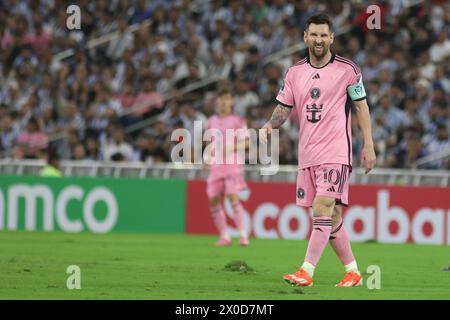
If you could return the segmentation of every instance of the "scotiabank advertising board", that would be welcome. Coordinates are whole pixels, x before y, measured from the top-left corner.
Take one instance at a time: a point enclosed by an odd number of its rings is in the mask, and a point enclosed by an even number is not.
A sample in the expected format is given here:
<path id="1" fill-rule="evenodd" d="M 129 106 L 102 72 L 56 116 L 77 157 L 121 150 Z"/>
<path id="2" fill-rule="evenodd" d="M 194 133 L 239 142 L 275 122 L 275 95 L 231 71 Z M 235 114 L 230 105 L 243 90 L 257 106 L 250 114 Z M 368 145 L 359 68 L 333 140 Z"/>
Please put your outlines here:
<path id="1" fill-rule="evenodd" d="M 385 243 L 405 243 L 410 242 L 420 244 L 450 244 L 450 188 L 370 185 L 351 185 L 349 196 L 350 207 L 344 209 L 344 216 L 345 226 L 352 241 L 360 241 L 375 240 Z M 268 182 L 248 182 L 249 190 L 243 191 L 240 195 L 243 205 L 247 212 L 246 219 L 248 230 L 252 235 L 258 238 L 285 239 L 307 239 L 311 231 L 312 221 L 312 209 L 300 207 L 295 204 L 296 186 L 292 183 Z M 216 230 L 210 216 L 206 191 L 206 182 L 201 180 L 188 181 L 187 200 L 186 232 L 192 234 L 215 234 Z M 226 200 L 224 204 L 228 220 L 231 235 L 237 236 L 232 217 L 231 205 Z"/>

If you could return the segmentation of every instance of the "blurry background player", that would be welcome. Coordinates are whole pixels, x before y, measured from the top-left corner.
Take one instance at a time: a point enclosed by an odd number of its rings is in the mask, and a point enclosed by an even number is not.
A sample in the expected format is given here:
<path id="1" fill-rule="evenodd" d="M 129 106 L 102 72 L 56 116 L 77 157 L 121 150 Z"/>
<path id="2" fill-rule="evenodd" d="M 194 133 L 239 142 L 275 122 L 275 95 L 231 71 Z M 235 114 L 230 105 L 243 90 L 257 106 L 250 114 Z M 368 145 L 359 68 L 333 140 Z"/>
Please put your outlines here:
<path id="1" fill-rule="evenodd" d="M 310 17 L 307 21 L 303 39 L 308 47 L 307 57 L 288 69 L 283 86 L 276 99 L 278 104 L 269 122 L 265 124 L 260 132 L 262 141 L 267 141 L 267 134 L 274 128 L 279 128 L 288 117 L 294 106 L 299 120 L 299 137 L 298 154 L 299 168 L 297 180 L 297 204 L 301 206 L 312 207 L 314 212 L 313 227 L 303 265 L 298 272 L 282 277 L 290 284 L 302 286 L 312 286 L 314 270 L 328 241 L 344 265 L 346 273 L 342 281 L 336 286 L 354 286 L 361 285 L 362 281 L 341 216 L 341 205 L 348 205 L 348 183 L 352 165 L 351 120 L 351 109 L 352 99 L 356 109 L 357 120 L 363 134 L 364 144 L 361 154 L 361 163 L 366 169 L 366 174 L 372 169 L 376 161 L 371 130 L 370 116 L 360 70 L 353 62 L 332 53 L 329 48 L 334 39 L 330 19 L 324 13 Z"/>
<path id="2" fill-rule="evenodd" d="M 218 93 L 216 101 L 216 114 L 210 117 L 206 128 L 219 130 L 223 138 L 222 142 L 218 139 L 213 139 L 212 143 L 210 164 L 210 172 L 207 181 L 207 193 L 209 200 L 210 208 L 213 220 L 220 234 L 220 238 L 216 243 L 217 246 L 226 246 L 231 245 L 231 239 L 228 233 L 228 229 L 224 209 L 221 203 L 224 197 L 228 198 L 231 204 L 233 212 L 233 217 L 240 234 L 240 245 L 245 246 L 249 244 L 249 242 L 244 222 L 244 210 L 240 202 L 238 193 L 247 186 L 244 180 L 243 169 L 243 161 L 238 162 L 238 157 L 242 155 L 242 152 L 236 152 L 240 149 L 245 151 L 247 143 L 246 135 L 247 127 L 245 120 L 239 116 L 233 113 L 233 100 L 231 92 L 227 89 L 221 89 Z M 226 129 L 233 129 L 236 134 L 236 139 L 226 139 Z M 228 153 L 228 159 L 234 160 L 231 163 L 226 163 Z M 218 152 L 218 148 L 222 148 L 223 152 Z"/>

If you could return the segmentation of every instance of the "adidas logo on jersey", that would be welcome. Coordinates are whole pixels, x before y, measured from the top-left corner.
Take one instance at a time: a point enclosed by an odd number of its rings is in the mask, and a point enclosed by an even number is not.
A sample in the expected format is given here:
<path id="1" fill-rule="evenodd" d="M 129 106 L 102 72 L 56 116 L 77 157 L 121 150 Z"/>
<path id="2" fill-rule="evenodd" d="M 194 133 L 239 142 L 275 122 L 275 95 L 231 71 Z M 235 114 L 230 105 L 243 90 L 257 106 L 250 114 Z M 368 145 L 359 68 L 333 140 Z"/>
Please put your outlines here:
<path id="1" fill-rule="evenodd" d="M 329 188 L 328 187 L 327 191 L 332 192 L 336 192 L 334 188 L 334 186 L 333 186 Z"/>
<path id="2" fill-rule="evenodd" d="M 313 77 L 313 79 L 320 79 L 320 76 L 317 72 Z"/>

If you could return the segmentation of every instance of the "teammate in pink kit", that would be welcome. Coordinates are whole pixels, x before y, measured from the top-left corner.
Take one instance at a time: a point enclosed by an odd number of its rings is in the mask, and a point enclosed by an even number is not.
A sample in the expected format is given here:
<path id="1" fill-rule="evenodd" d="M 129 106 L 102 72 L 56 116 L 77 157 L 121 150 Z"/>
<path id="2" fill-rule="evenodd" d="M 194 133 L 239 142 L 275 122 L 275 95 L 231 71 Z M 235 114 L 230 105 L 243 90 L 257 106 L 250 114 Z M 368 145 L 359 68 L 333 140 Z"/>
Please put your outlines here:
<path id="1" fill-rule="evenodd" d="M 313 227 L 304 261 L 300 269 L 293 274 L 284 275 L 284 280 L 293 285 L 304 286 L 312 286 L 314 271 L 328 241 L 344 265 L 346 273 L 343 280 L 335 286 L 358 286 L 362 284 L 362 277 L 358 269 L 342 219 L 342 206 L 348 206 L 348 189 L 349 177 L 352 170 L 351 107 L 354 103 L 358 123 L 364 136 L 364 145 L 361 155 L 361 163 L 366 169 L 366 174 L 374 167 L 376 160 L 372 139 L 370 115 L 360 69 L 351 61 L 331 52 L 330 47 L 334 39 L 331 22 L 328 16 L 320 14 L 308 18 L 304 34 L 304 40 L 308 47 L 307 57 L 290 67 L 285 76 L 283 85 L 277 97 L 278 104 L 270 119 L 260 131 L 260 139 L 264 142 L 272 129 L 280 127 L 294 108 L 299 120 L 298 169 L 296 199 L 298 205 L 313 208 Z"/>
<path id="2" fill-rule="evenodd" d="M 227 246 L 231 245 L 231 239 L 228 233 L 228 229 L 224 210 L 221 204 L 223 198 L 227 197 L 231 204 L 234 216 L 234 221 L 240 233 L 240 246 L 247 246 L 249 242 L 244 221 L 244 210 L 241 204 L 238 193 L 247 186 L 244 180 L 244 174 L 243 167 L 244 159 L 240 157 L 244 154 L 237 149 L 245 150 L 247 143 L 247 128 L 246 121 L 238 115 L 232 113 L 233 103 L 232 93 L 227 89 L 223 89 L 218 92 L 217 101 L 217 114 L 209 117 L 207 128 L 217 130 L 223 139 L 214 140 L 216 136 L 212 140 L 210 172 L 207 181 L 207 193 L 209 200 L 211 215 L 220 235 L 220 239 L 216 243 L 217 246 Z M 220 148 L 223 152 L 218 152 Z M 231 159 L 231 163 L 226 161 Z"/>

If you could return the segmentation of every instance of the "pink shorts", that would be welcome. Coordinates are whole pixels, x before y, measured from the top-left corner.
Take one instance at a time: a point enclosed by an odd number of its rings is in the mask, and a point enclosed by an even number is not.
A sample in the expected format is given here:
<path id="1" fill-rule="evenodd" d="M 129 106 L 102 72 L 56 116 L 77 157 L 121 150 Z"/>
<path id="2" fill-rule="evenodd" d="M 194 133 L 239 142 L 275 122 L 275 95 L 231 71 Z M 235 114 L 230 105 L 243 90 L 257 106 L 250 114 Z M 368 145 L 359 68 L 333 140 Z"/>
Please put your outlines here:
<path id="1" fill-rule="evenodd" d="M 310 167 L 298 170 L 297 182 L 296 204 L 300 206 L 311 207 L 316 196 L 316 195 L 333 197 L 337 200 L 336 204 L 348 205 L 348 198 L 349 180 L 351 168 L 347 165 L 341 164 L 335 164 L 324 164 Z"/>
<path id="2" fill-rule="evenodd" d="M 233 174 L 222 177 L 209 176 L 207 180 L 207 194 L 209 198 L 219 196 L 223 196 L 233 194 L 237 194 L 243 189 L 247 188 L 247 185 L 244 179 L 242 174 Z"/>

